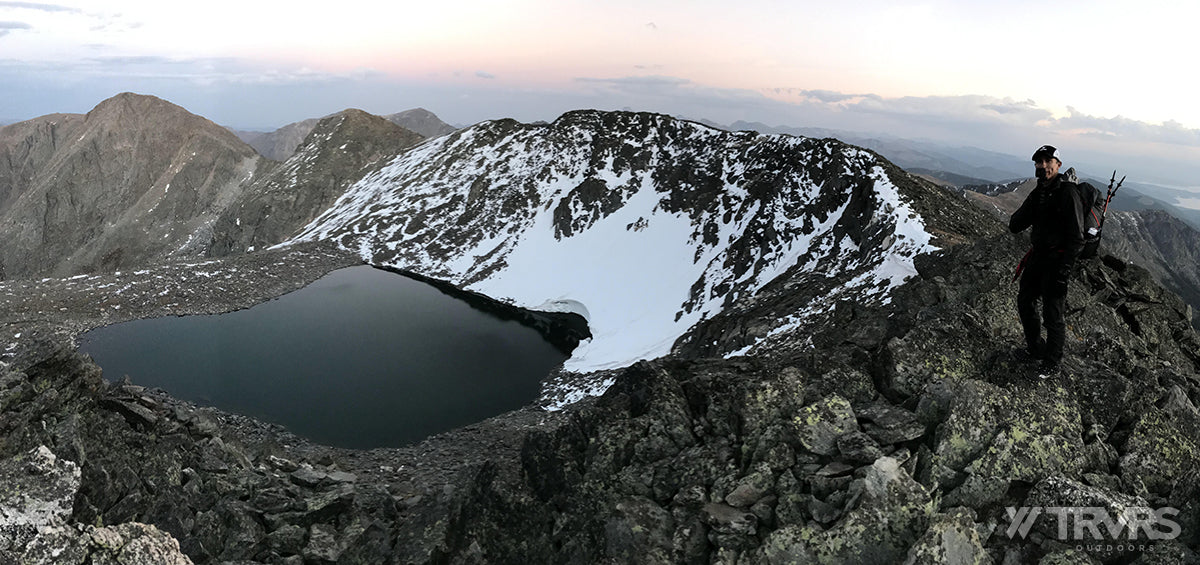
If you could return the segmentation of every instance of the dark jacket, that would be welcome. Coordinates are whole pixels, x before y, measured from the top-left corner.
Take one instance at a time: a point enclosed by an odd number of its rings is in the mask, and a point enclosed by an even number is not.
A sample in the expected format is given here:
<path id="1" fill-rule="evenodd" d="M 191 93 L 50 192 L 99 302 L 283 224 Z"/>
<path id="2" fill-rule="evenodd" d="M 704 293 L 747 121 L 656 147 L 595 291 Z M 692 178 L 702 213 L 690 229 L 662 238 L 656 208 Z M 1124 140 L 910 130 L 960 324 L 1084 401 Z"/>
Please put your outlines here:
<path id="1" fill-rule="evenodd" d="M 1049 260 L 1069 269 L 1082 251 L 1084 239 L 1083 235 L 1084 225 L 1083 209 L 1074 169 L 1069 169 L 1048 182 L 1041 182 L 1027 197 L 1019 209 L 1011 215 L 1009 227 L 1015 234 L 1031 227 L 1031 240 L 1034 256 L 1044 260 Z"/>

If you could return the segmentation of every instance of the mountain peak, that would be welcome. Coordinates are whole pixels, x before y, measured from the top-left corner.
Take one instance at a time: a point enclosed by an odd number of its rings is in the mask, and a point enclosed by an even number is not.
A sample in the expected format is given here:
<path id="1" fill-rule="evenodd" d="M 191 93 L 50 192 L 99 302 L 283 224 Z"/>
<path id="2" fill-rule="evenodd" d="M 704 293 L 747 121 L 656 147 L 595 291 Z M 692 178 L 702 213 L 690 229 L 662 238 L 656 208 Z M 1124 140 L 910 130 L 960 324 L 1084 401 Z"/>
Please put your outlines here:
<path id="1" fill-rule="evenodd" d="M 725 131 L 660 114 L 582 110 L 565 113 L 550 125 L 527 125 L 509 119 L 484 122 L 414 148 L 350 188 L 335 205 L 301 232 L 296 240 L 331 240 L 375 263 L 412 271 L 529 308 L 554 299 L 577 299 L 593 314 L 593 339 L 566 366 L 574 372 L 607 369 L 666 354 L 690 326 L 752 297 L 777 278 L 804 282 L 814 303 L 832 300 L 880 301 L 913 270 L 912 259 L 959 226 L 978 230 L 977 211 L 932 187 L 923 192 L 910 177 L 874 154 L 833 140 Z M 722 355 L 753 346 L 790 322 L 765 313 L 754 332 L 739 330 L 736 338 L 707 340 L 720 345 L 704 354 Z M 933 209 L 935 222 L 923 225 L 924 209 Z"/>
<path id="2" fill-rule="evenodd" d="M 416 108 L 382 117 L 409 130 L 416 132 L 427 138 L 439 137 L 454 132 L 457 128 L 445 123 L 432 112 L 423 108 Z"/>
<path id="3" fill-rule="evenodd" d="M 174 114 L 191 114 L 187 110 L 177 105 L 152 95 L 146 95 L 129 92 L 124 92 L 109 98 L 96 105 L 87 115 L 89 119 L 97 119 L 105 116 L 128 115 L 144 116 L 149 115 Z"/>

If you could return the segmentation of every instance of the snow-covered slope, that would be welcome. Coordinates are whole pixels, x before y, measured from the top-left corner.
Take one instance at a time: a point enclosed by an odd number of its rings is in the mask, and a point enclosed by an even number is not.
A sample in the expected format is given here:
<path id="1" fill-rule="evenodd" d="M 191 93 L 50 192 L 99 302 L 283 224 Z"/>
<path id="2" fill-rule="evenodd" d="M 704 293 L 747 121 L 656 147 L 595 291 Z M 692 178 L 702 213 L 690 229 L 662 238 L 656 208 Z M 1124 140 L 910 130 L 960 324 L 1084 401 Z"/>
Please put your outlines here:
<path id="1" fill-rule="evenodd" d="M 781 274 L 816 271 L 845 278 L 836 285 L 837 299 L 886 300 L 888 291 L 913 273 L 913 256 L 933 249 L 923 221 L 905 201 L 878 156 L 836 141 L 719 130 L 661 115 L 580 111 L 566 114 L 549 125 L 527 125 L 508 120 L 486 122 L 419 145 L 348 189 L 330 209 L 302 231 L 295 241 L 330 239 L 375 263 L 417 272 L 532 309 L 554 300 L 578 300 L 589 314 L 594 339 L 580 347 L 564 368 L 578 373 L 613 368 L 669 353 L 674 342 L 695 324 L 738 301 L 752 300 L 757 291 Z"/>

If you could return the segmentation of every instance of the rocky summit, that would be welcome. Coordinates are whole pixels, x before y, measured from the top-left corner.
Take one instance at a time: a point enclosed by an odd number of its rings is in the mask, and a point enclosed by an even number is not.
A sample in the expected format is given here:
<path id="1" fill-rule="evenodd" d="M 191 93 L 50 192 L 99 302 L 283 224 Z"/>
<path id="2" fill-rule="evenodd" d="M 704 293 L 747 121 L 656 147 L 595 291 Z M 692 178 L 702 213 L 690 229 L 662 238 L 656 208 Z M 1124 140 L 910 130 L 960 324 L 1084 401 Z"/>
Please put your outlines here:
<path id="1" fill-rule="evenodd" d="M 1022 342 L 1011 272 L 1028 243 L 959 195 L 910 176 L 872 153 L 834 141 L 728 133 L 651 115 L 581 111 L 542 126 L 493 121 L 409 148 L 347 189 L 305 232 L 313 241 L 207 260 L 173 260 L 130 271 L 0 284 L 0 562 L 96 562 L 297 563 L 669 563 L 1124 564 L 1195 563 L 1200 545 L 1200 344 L 1188 305 L 1143 268 L 1110 254 L 1081 263 L 1070 284 L 1066 369 L 1045 381 L 1017 353 Z M 335 268 L 379 257 L 462 287 L 512 271 L 536 228 L 552 234 L 535 250 L 566 262 L 554 244 L 585 236 L 612 217 L 621 230 L 594 232 L 635 241 L 663 225 L 685 228 L 667 249 L 696 265 L 669 311 L 703 310 L 662 354 L 585 374 L 562 373 L 549 380 L 599 385 L 552 411 L 533 405 L 402 448 L 355 451 L 311 444 L 278 427 L 173 399 L 165 393 L 109 378 L 75 350 L 72 338 L 84 329 L 125 319 L 237 309 L 291 290 Z M 635 299 L 644 288 L 634 284 L 612 294 Z M 370 194 L 376 199 L 356 214 L 346 213 Z M 664 263 L 642 261 L 636 268 L 653 271 Z"/>

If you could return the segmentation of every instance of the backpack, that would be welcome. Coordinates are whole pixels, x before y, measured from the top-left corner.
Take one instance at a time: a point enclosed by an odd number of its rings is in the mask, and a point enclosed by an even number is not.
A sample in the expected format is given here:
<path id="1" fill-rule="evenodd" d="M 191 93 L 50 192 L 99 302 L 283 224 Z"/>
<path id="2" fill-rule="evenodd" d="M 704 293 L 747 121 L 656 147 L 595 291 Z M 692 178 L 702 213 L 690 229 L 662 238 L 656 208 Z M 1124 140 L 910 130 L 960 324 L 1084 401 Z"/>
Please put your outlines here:
<path id="1" fill-rule="evenodd" d="M 1076 185 L 1079 192 L 1080 200 L 1083 212 L 1083 247 L 1080 257 L 1085 258 L 1095 257 L 1098 253 L 1104 216 L 1106 211 L 1107 203 L 1101 196 L 1099 189 L 1087 182 L 1081 182 Z"/>
<path id="2" fill-rule="evenodd" d="M 1117 171 L 1115 169 L 1109 182 L 1109 194 L 1104 198 L 1100 198 L 1100 189 L 1084 182 L 1079 183 L 1079 202 L 1084 208 L 1084 250 L 1078 256 L 1085 259 L 1097 256 L 1100 246 L 1100 234 L 1104 228 L 1104 212 L 1109 212 L 1109 204 L 1124 184 L 1124 176 L 1117 182 Z M 1116 181 L 1116 186 L 1111 185 Z"/>

